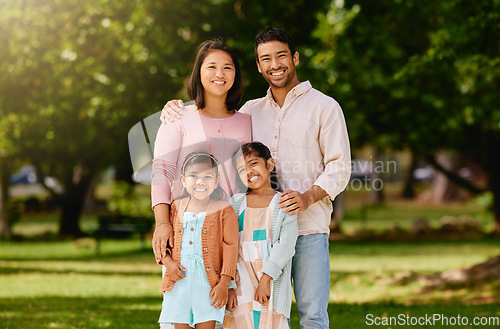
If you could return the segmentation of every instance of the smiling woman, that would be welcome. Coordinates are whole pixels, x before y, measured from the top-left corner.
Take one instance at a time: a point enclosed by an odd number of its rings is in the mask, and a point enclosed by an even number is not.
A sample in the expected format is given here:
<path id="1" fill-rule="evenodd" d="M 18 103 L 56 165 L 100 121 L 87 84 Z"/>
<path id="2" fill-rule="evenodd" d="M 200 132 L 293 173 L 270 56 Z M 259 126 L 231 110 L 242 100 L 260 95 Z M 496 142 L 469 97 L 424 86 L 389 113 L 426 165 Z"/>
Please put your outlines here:
<path id="1" fill-rule="evenodd" d="M 173 124 L 163 125 L 159 128 L 155 143 L 152 176 L 152 204 L 155 215 L 156 225 L 152 240 L 153 249 L 157 262 L 165 267 L 161 290 L 165 294 L 159 323 L 163 327 L 174 323 L 195 326 L 200 323 L 213 327 L 216 321 L 222 322 L 227 301 L 229 283 L 235 276 L 237 253 L 238 225 L 235 212 L 225 200 L 238 190 L 235 182 L 236 175 L 231 158 L 241 145 L 251 141 L 251 117 L 236 111 L 241 95 L 241 70 L 234 52 L 220 39 L 205 41 L 199 49 L 188 85 L 188 93 L 196 105 L 188 106 L 182 118 Z"/>

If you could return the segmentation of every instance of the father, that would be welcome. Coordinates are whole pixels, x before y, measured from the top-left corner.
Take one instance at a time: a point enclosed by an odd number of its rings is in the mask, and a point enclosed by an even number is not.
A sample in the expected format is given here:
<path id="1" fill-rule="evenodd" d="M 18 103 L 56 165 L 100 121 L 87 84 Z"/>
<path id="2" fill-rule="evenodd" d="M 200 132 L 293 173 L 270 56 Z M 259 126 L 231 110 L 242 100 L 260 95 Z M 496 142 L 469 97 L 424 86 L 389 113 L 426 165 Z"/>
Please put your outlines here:
<path id="1" fill-rule="evenodd" d="M 255 43 L 255 51 L 258 70 L 270 86 L 265 97 L 249 101 L 241 107 L 240 112 L 251 114 L 252 122 L 253 141 L 260 141 L 270 148 L 276 166 L 279 182 L 283 190 L 280 206 L 285 213 L 298 214 L 299 235 L 292 263 L 292 277 L 295 295 L 300 317 L 300 328 L 329 328 L 328 309 L 330 278 L 329 242 L 329 226 L 332 209 L 332 200 L 346 188 L 350 175 L 350 149 L 347 130 L 341 107 L 335 100 L 313 88 L 309 82 L 299 82 L 295 68 L 299 63 L 299 54 L 295 49 L 292 37 L 284 30 L 268 27 L 257 35 Z M 162 120 L 180 115 L 183 104 L 179 101 L 169 101 L 162 112 Z"/>

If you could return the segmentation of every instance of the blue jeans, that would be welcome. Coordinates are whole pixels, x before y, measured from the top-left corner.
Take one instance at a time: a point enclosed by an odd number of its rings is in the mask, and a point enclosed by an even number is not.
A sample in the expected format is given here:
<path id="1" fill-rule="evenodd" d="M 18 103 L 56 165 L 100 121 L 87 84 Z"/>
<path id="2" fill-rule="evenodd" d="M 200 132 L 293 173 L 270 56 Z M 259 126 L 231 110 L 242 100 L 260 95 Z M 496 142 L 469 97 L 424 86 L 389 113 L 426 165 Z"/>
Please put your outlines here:
<path id="1" fill-rule="evenodd" d="M 298 237 L 296 245 L 296 251 L 292 261 L 292 278 L 294 286 L 294 292 L 300 317 L 300 327 L 304 329 L 314 328 L 329 329 L 328 310 L 327 312 L 329 298 L 330 276 L 329 241 L 327 234 L 312 234 Z"/>

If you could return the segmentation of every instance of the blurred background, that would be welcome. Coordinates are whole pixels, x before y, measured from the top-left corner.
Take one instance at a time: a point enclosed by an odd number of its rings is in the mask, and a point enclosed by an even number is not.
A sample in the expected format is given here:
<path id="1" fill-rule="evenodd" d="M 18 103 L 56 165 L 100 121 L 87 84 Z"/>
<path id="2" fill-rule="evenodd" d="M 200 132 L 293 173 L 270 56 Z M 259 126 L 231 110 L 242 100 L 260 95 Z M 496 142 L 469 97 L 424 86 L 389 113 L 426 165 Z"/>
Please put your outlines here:
<path id="1" fill-rule="evenodd" d="M 392 301 L 399 304 L 415 294 L 416 286 L 392 295 L 373 287 L 395 282 L 422 285 L 422 274 L 433 275 L 455 269 L 463 271 L 500 254 L 496 238 L 500 233 L 500 92 L 500 0 L 467 1 L 463 0 L 418 1 L 384 0 L 275 0 L 271 1 L 219 0 L 0 0 L 0 265 L 5 269 L 0 277 L 6 287 L 17 281 L 8 275 L 37 269 L 21 269 L 20 260 L 76 260 L 66 269 L 48 273 L 65 275 L 82 265 L 78 261 L 110 261 L 120 254 L 146 266 L 151 280 L 141 292 L 147 295 L 156 290 L 156 268 L 150 268 L 149 234 L 136 223 L 151 220 L 149 186 L 133 183 L 127 133 L 138 121 L 160 110 L 168 99 L 187 99 L 185 88 L 199 43 L 209 38 L 222 37 L 236 51 L 243 69 L 244 101 L 265 95 L 268 86 L 255 67 L 254 36 L 267 25 L 284 28 L 293 35 L 300 58 L 297 76 L 338 101 L 345 113 L 353 155 L 353 174 L 347 190 L 336 199 L 331 228 L 332 249 L 339 245 L 337 260 L 333 251 L 331 303 L 343 303 L 347 315 L 353 303 Z M 353 270 L 349 251 L 382 258 L 396 251 L 396 258 L 419 250 L 418 258 L 436 254 L 435 267 L 415 267 L 414 259 L 401 268 L 379 266 L 378 261 Z M 484 294 L 474 295 L 472 287 L 464 293 L 451 292 L 448 301 L 498 303 L 500 260 L 496 260 Z M 24 306 L 32 296 L 19 296 L 18 283 L 0 296 L 3 302 L 16 300 Z M 45 320 L 60 327 L 114 327 L 117 316 L 98 324 L 71 325 Z M 103 228 L 104 218 L 120 218 L 119 225 L 130 225 L 122 233 Z M 96 255 L 96 238 L 130 238 L 131 242 L 112 240 Z M 373 298 L 366 299 L 355 287 L 373 288 Z M 50 248 L 39 259 L 27 250 Z M 458 257 L 447 264 L 437 250 Z M 134 233 L 140 233 L 144 240 L 138 252 Z M 21 315 L 12 310 L 3 314 L 5 320 Z M 147 300 L 156 312 L 161 302 Z M 425 301 L 443 300 L 444 296 L 437 295 Z M 98 265 L 98 273 L 109 273 Z"/>

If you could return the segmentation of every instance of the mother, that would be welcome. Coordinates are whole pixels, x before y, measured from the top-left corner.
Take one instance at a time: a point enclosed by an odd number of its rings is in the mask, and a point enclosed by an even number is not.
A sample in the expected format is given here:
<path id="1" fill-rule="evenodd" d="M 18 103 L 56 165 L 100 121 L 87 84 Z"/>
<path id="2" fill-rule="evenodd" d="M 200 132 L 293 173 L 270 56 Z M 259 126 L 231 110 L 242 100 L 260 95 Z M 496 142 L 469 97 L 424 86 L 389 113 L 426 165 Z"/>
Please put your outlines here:
<path id="1" fill-rule="evenodd" d="M 241 145 L 252 140 L 251 116 L 236 111 L 242 95 L 241 69 L 235 54 L 221 39 L 207 40 L 200 46 L 189 81 L 187 90 L 190 98 L 195 101 L 195 105 L 187 106 L 181 119 L 170 125 L 160 125 L 155 143 L 152 178 L 152 203 L 156 224 L 152 240 L 152 246 L 157 261 L 166 256 L 167 247 L 173 243 L 172 232 L 169 215 L 171 202 L 182 193 L 182 185 L 180 181 L 181 164 L 186 155 L 194 151 L 202 151 L 211 153 L 221 164 L 220 170 L 221 174 L 220 185 L 228 196 L 232 195 L 236 186 L 234 182 L 235 174 L 231 161 L 231 157 Z"/>

